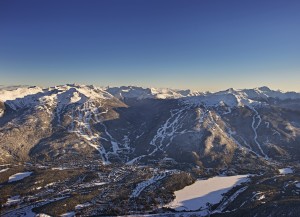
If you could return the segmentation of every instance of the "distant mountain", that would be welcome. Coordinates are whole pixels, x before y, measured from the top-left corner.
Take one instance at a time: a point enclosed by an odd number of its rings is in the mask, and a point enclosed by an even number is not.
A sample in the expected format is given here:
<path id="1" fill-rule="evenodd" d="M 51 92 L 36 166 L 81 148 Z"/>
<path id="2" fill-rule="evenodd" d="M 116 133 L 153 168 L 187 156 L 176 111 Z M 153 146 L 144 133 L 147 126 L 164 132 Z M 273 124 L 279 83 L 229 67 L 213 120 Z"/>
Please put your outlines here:
<path id="1" fill-rule="evenodd" d="M 194 92 L 190 90 L 177 90 L 165 88 L 146 88 L 131 86 L 124 86 L 120 87 L 116 87 L 108 88 L 105 90 L 110 93 L 116 97 L 121 99 L 128 98 L 147 99 L 145 98 L 165 99 L 169 99 L 174 98 L 172 99 L 180 98 L 188 96 L 193 96 L 200 95 L 202 94 L 198 92 Z"/>

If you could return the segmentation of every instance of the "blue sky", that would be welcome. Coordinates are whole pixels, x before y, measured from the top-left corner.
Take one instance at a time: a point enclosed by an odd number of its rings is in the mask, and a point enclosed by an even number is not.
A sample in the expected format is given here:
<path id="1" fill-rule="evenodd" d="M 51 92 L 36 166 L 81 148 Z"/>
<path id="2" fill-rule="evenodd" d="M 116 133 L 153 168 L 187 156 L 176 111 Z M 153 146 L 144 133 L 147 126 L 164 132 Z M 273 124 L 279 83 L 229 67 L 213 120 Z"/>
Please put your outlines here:
<path id="1" fill-rule="evenodd" d="M 255 0 L 247 1 L 235 0 L 133 0 L 90 0 L 86 1 L 70 0 L 0 0 L 0 83 L 5 85 L 24 84 L 48 86 L 67 83 L 82 83 L 109 86 L 129 85 L 165 87 L 200 90 L 219 90 L 231 87 L 238 88 L 248 88 L 266 85 L 274 89 L 293 90 L 300 91 L 300 0 Z"/>

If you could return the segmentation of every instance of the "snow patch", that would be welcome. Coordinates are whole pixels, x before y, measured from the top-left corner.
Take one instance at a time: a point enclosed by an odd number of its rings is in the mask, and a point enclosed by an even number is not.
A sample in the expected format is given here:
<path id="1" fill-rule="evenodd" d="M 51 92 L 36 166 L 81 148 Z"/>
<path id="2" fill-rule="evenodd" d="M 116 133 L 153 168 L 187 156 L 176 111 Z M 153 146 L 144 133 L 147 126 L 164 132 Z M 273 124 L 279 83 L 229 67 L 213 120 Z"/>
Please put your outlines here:
<path id="1" fill-rule="evenodd" d="M 51 168 L 51 170 L 65 170 L 69 168 L 66 167 L 55 167 Z"/>
<path id="2" fill-rule="evenodd" d="M 88 207 L 92 205 L 91 203 L 87 202 L 88 203 L 80 204 L 79 204 L 75 206 L 75 210 L 78 210 L 82 209 L 86 207 Z"/>
<path id="3" fill-rule="evenodd" d="M 40 213 L 35 216 L 36 217 L 52 217 L 52 216 L 42 213 Z"/>
<path id="4" fill-rule="evenodd" d="M 168 171 L 165 171 L 161 173 L 155 175 L 149 179 L 142 182 L 138 184 L 134 190 L 133 191 L 130 197 L 133 198 L 135 198 L 139 196 L 144 189 L 160 180 L 164 178 L 168 175 L 175 173 L 176 173 L 176 170 L 172 170 Z"/>
<path id="5" fill-rule="evenodd" d="M 9 197 L 7 201 L 4 205 L 5 206 L 10 206 L 15 204 L 19 204 L 17 203 L 21 202 L 21 200 L 20 195 L 16 195 L 16 196 Z"/>
<path id="6" fill-rule="evenodd" d="M 192 211 L 200 209 L 208 209 L 208 204 L 216 204 L 220 202 L 223 198 L 222 194 L 227 192 L 235 186 L 248 181 L 248 175 L 238 175 L 234 176 L 219 176 L 215 177 L 205 180 L 198 180 L 193 184 L 173 193 L 175 193 L 175 200 L 166 206 L 167 207 L 175 209 L 177 211 L 181 211 L 185 210 L 188 211 Z"/>
<path id="7" fill-rule="evenodd" d="M 21 172 L 23 173 L 18 173 L 11 176 L 10 176 L 8 181 L 9 183 L 12 182 L 21 180 L 25 178 L 26 177 L 30 176 L 32 173 L 33 172 Z"/>
<path id="8" fill-rule="evenodd" d="M 0 173 L 7 171 L 9 168 L 5 168 L 5 169 L 0 170 Z"/>
<path id="9" fill-rule="evenodd" d="M 292 168 L 289 167 L 285 168 L 279 169 L 279 173 L 283 175 L 290 174 L 294 173 L 293 172 Z"/>
<path id="10" fill-rule="evenodd" d="M 75 216 L 75 212 L 73 211 L 65 213 L 59 216 L 63 217 L 74 217 Z"/>

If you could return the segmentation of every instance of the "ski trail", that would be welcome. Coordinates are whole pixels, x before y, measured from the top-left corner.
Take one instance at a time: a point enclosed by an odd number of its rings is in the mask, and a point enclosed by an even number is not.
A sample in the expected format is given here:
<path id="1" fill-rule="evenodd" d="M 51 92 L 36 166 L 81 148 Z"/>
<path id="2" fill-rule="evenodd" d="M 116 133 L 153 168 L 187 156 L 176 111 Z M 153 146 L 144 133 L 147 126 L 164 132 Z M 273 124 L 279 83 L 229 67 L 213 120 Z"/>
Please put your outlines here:
<path id="1" fill-rule="evenodd" d="M 171 117 L 158 129 L 156 134 L 150 142 L 150 145 L 155 146 L 155 149 L 148 155 L 152 155 L 159 150 L 162 150 L 163 146 L 164 146 L 166 146 L 164 148 L 168 147 L 173 140 L 174 137 L 176 133 L 179 133 L 178 130 L 181 126 L 180 124 L 179 126 L 179 121 L 183 116 L 183 111 L 187 108 L 182 108 L 184 109 L 177 109 L 171 110 Z M 164 142 L 166 141 L 166 144 L 164 145 Z M 169 139 L 169 143 L 168 141 L 165 140 Z"/>
<path id="2" fill-rule="evenodd" d="M 108 131 L 106 125 L 100 122 L 101 125 L 103 126 L 105 134 L 107 135 L 109 139 L 107 139 L 103 137 L 100 138 L 106 141 L 110 141 L 111 145 L 112 145 L 112 149 L 114 154 L 118 154 L 116 153 L 121 149 L 118 142 L 116 141 Z"/>
<path id="3" fill-rule="evenodd" d="M 147 155 L 142 155 L 135 158 L 131 160 L 126 163 L 127 165 L 131 165 L 136 162 L 147 156 L 151 156 L 155 154 L 157 151 L 162 150 L 170 145 L 173 140 L 175 135 L 178 134 L 182 133 L 184 131 L 180 132 L 179 130 L 182 126 L 179 124 L 180 120 L 184 117 L 187 112 L 186 111 L 189 107 L 190 106 L 186 106 L 180 109 L 175 109 L 171 110 L 171 115 L 157 131 L 156 135 L 153 138 L 150 142 L 150 145 L 155 147 L 153 151 Z"/>
<path id="4" fill-rule="evenodd" d="M 70 126 L 69 132 L 74 132 L 78 136 L 83 138 L 88 141 L 88 144 L 92 147 L 96 149 L 99 153 L 102 159 L 104 165 L 110 164 L 108 157 L 108 154 L 105 149 L 102 145 L 99 145 L 99 140 L 101 137 L 98 133 L 93 131 L 90 124 L 93 123 L 101 123 L 101 121 L 100 117 L 108 112 L 108 109 L 104 110 L 105 111 L 100 112 L 93 102 L 89 101 L 87 101 L 81 106 L 72 111 L 71 117 L 73 121 Z M 101 104 L 100 107 L 102 107 Z"/>
<path id="5" fill-rule="evenodd" d="M 252 124 L 251 126 L 253 130 L 254 134 L 254 140 L 261 153 L 266 160 L 268 159 L 268 157 L 264 152 L 260 144 L 257 139 L 258 136 L 257 131 L 257 130 L 261 123 L 261 117 L 255 108 L 251 106 L 248 107 L 255 113 L 253 116 Z M 258 121 L 258 122 L 256 121 L 257 119 Z"/>
<path id="6" fill-rule="evenodd" d="M 213 116 L 211 111 L 208 112 L 208 117 L 211 123 L 211 127 L 215 126 L 219 130 L 235 143 L 241 150 L 247 150 L 247 151 L 252 153 L 259 157 L 261 157 L 261 155 L 257 153 L 253 150 L 252 149 L 243 138 L 239 136 L 243 141 L 244 143 L 247 147 L 243 146 L 238 140 L 234 138 L 234 135 L 236 135 L 236 132 L 232 131 L 230 127 L 229 128 L 225 122 L 223 122 L 224 126 L 224 131 L 218 124 Z M 221 118 L 216 112 L 215 117 L 216 115 L 216 119 L 221 119 Z"/>
<path id="7" fill-rule="evenodd" d="M 129 144 L 130 140 L 128 136 L 124 136 L 123 142 L 118 142 L 108 131 L 107 126 L 103 122 L 103 115 L 108 114 L 108 109 L 103 107 L 102 103 L 98 106 L 92 101 L 87 101 L 78 108 L 74 109 L 70 115 L 73 121 L 70 125 L 69 132 L 74 132 L 78 136 L 87 140 L 89 145 L 97 150 L 102 158 L 103 164 L 110 164 L 109 158 L 109 154 L 118 155 L 119 152 L 123 150 L 129 150 L 130 148 Z M 92 124 L 99 124 L 103 127 L 104 131 L 100 133 L 92 129 Z M 111 144 L 112 151 L 107 151 L 101 143 L 100 140 L 108 142 Z M 105 109 L 100 111 L 99 107 Z"/>

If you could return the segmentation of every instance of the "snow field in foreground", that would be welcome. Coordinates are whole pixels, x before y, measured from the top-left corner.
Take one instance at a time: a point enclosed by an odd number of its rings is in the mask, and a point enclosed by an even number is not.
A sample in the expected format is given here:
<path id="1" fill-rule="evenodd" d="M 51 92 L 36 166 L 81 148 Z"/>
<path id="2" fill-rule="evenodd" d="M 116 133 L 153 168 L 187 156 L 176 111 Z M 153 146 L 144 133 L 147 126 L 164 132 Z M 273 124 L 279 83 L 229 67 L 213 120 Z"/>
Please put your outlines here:
<path id="1" fill-rule="evenodd" d="M 178 211 L 182 211 L 184 210 L 188 211 L 192 211 L 200 209 L 204 209 L 208 208 L 206 203 L 214 204 L 219 203 L 223 198 L 222 194 L 226 193 L 235 186 L 248 181 L 248 175 L 238 175 L 234 176 L 218 176 L 205 180 L 198 180 L 193 184 L 173 193 L 175 193 L 175 200 L 170 203 L 166 207 L 172 208 Z"/>

